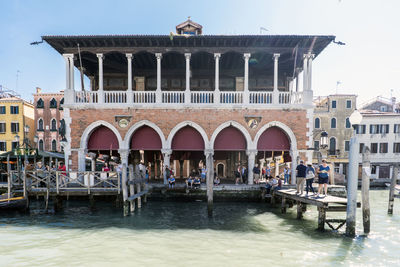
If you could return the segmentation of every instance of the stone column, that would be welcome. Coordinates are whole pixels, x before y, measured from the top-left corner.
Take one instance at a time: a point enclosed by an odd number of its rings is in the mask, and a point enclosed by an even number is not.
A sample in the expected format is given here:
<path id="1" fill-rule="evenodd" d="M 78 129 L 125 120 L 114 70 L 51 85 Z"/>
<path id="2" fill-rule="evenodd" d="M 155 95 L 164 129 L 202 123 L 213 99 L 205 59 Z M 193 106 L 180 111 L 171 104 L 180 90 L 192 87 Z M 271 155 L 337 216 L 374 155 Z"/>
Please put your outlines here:
<path id="1" fill-rule="evenodd" d="M 280 56 L 280 54 L 276 53 L 273 54 L 274 64 L 274 72 L 273 97 L 273 104 L 279 104 L 279 99 L 278 82 L 278 59 Z"/>
<path id="2" fill-rule="evenodd" d="M 255 163 L 255 158 L 257 154 L 257 150 L 247 150 L 246 153 L 248 157 L 248 184 L 250 185 L 254 184 L 254 175 L 253 170 Z M 260 167 L 260 171 L 261 173 L 261 169 Z"/>
<path id="3" fill-rule="evenodd" d="M 157 80 L 156 97 L 156 103 L 160 103 L 162 102 L 162 98 L 161 81 L 161 64 L 162 54 L 160 53 L 155 53 L 156 58 L 157 62 Z"/>
<path id="4" fill-rule="evenodd" d="M 86 167 L 85 163 L 87 150 L 83 148 L 79 148 L 78 153 L 78 172 L 79 170 L 81 172 L 86 171 Z"/>
<path id="5" fill-rule="evenodd" d="M 214 164 L 213 155 L 214 151 L 212 149 L 209 149 L 205 150 L 206 161 L 207 175 L 206 179 L 207 191 L 207 199 L 208 215 L 212 217 L 213 207 L 213 189 L 214 169 Z"/>
<path id="6" fill-rule="evenodd" d="M 296 184 L 296 169 L 298 164 L 299 154 L 297 150 L 291 150 L 290 153 L 292 161 L 291 168 L 291 183 L 292 185 Z"/>
<path id="7" fill-rule="evenodd" d="M 244 56 L 245 63 L 244 64 L 244 85 L 243 102 L 245 104 L 249 104 L 249 97 L 250 97 L 248 85 L 249 83 L 249 59 L 251 55 L 250 53 L 245 53 Z"/>
<path id="8" fill-rule="evenodd" d="M 312 106 L 313 104 L 313 92 L 311 88 L 311 64 L 313 55 L 311 54 L 306 54 L 305 56 L 304 54 L 303 73 L 303 102 L 304 104 Z"/>
<path id="9" fill-rule="evenodd" d="M 161 151 L 163 155 L 164 160 L 163 173 L 164 180 L 164 184 L 167 184 L 166 172 L 166 168 L 167 166 L 170 167 L 170 157 L 172 153 L 172 150 L 170 149 L 162 149 Z"/>
<path id="10" fill-rule="evenodd" d="M 274 158 L 275 172 L 275 177 L 279 175 L 279 165 L 280 157 L 276 157 Z"/>
<path id="11" fill-rule="evenodd" d="M 126 164 L 126 166 L 128 166 L 129 156 L 129 151 L 130 153 L 129 149 L 119 149 L 118 152 L 120 156 L 121 164 Z"/>
<path id="12" fill-rule="evenodd" d="M 98 58 L 99 72 L 99 82 L 98 99 L 98 103 L 104 103 L 104 93 L 103 88 L 104 84 L 103 79 L 103 58 L 104 58 L 102 53 L 97 53 L 99 54 L 96 54 Z"/>
<path id="13" fill-rule="evenodd" d="M 132 82 L 132 54 L 128 53 L 126 54 L 128 65 L 128 80 L 127 97 L 127 103 L 129 103 L 133 102 Z"/>
<path id="14" fill-rule="evenodd" d="M 73 73 L 73 60 L 74 54 L 63 54 L 64 60 L 65 58 L 66 68 L 66 87 L 64 93 L 64 103 L 67 104 L 74 103 L 74 98 Z"/>
<path id="15" fill-rule="evenodd" d="M 303 92 L 307 90 L 308 90 L 308 55 L 306 54 L 304 54 L 303 59 Z"/>
<path id="16" fill-rule="evenodd" d="M 185 96 L 185 104 L 190 104 L 191 100 L 190 89 L 190 62 L 191 54 L 189 53 L 185 53 L 186 65 L 186 79 Z"/>
<path id="17" fill-rule="evenodd" d="M 70 54 L 63 54 L 64 60 L 65 58 L 66 68 L 66 88 L 64 89 L 68 90 L 71 89 L 70 82 L 70 62 L 69 57 L 72 55 Z"/>
<path id="18" fill-rule="evenodd" d="M 214 103 L 219 104 L 220 102 L 220 98 L 219 81 L 219 62 L 221 55 L 220 53 L 214 53 L 215 63 L 215 86 L 214 99 Z"/>

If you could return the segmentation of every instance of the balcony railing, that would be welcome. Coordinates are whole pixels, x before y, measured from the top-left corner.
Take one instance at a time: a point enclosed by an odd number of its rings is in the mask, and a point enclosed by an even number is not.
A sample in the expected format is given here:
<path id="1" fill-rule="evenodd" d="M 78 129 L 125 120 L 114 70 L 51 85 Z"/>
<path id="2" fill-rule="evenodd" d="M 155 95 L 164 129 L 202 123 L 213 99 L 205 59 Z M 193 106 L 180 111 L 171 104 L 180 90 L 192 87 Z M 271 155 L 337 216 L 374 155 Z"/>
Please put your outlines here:
<path id="1" fill-rule="evenodd" d="M 191 91 L 189 92 L 181 91 L 106 91 L 102 92 L 94 91 L 73 91 L 70 97 L 65 98 L 65 105 L 69 105 L 80 106 L 77 104 L 86 104 L 90 106 L 99 104 L 109 106 L 114 108 L 124 106 L 137 104 L 143 106 L 149 105 L 149 107 L 175 104 L 183 104 L 193 106 L 193 105 L 224 106 L 238 105 L 264 107 L 302 105 L 304 102 L 302 92 L 287 92 L 253 91 L 248 92 L 240 91 Z"/>

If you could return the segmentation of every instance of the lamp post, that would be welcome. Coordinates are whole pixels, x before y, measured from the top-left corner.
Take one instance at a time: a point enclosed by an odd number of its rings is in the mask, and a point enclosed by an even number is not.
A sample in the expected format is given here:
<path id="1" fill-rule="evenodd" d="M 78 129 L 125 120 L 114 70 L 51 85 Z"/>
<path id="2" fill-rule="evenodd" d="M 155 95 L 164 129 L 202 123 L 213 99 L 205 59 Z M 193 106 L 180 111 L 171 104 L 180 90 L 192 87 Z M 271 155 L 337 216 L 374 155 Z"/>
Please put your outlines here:
<path id="1" fill-rule="evenodd" d="M 347 203 L 346 226 L 346 235 L 353 237 L 355 236 L 356 218 L 357 198 L 358 178 L 359 158 L 358 151 L 359 143 L 356 136 L 355 131 L 356 127 L 361 123 L 362 116 L 358 110 L 355 110 L 349 118 L 350 122 L 353 127 L 353 134 L 350 140 L 349 163 L 349 170 L 347 182 Z"/>

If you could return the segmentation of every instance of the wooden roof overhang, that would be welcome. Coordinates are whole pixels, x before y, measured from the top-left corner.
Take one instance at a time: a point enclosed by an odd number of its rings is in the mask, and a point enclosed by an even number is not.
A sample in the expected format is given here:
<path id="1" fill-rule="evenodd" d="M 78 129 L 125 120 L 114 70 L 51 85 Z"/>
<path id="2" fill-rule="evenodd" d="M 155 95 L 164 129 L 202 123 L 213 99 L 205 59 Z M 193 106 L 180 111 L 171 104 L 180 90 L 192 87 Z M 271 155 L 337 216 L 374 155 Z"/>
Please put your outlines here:
<path id="1" fill-rule="evenodd" d="M 279 59 L 279 70 L 292 77 L 295 66 L 302 69 L 303 54 L 312 53 L 316 57 L 334 40 L 336 36 L 308 35 L 197 35 L 191 36 L 147 35 L 88 35 L 84 36 L 41 36 L 46 42 L 61 54 L 68 53 L 78 54 L 78 42 L 81 50 L 83 64 L 86 74 L 93 75 L 97 72 L 97 60 L 96 53 L 104 53 L 108 59 L 104 61 L 105 72 L 110 71 L 127 71 L 125 53 L 134 53 L 133 69 L 154 69 L 156 65 L 154 57 L 150 54 L 163 53 L 162 67 L 172 66 L 184 68 L 184 62 L 167 61 L 164 55 L 175 53 L 179 54 L 190 53 L 194 54 L 198 53 L 209 54 L 208 61 L 213 60 L 213 53 L 225 54 L 230 66 L 242 68 L 243 63 L 242 57 L 236 57 L 239 61 L 229 57 L 234 54 L 252 53 L 252 57 L 258 54 L 268 60 L 264 65 L 273 66 L 272 54 L 277 53 L 281 55 Z M 78 67 L 78 60 L 74 64 Z"/>

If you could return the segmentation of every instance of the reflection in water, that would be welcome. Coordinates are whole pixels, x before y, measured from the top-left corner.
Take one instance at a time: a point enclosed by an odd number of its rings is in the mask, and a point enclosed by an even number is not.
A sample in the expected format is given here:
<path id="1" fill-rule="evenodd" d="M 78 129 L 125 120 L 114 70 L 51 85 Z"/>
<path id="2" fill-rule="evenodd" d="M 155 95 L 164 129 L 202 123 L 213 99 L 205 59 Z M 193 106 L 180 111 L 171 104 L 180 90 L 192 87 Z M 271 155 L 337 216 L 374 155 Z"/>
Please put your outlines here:
<path id="1" fill-rule="evenodd" d="M 371 191 L 372 232 L 368 237 L 360 236 L 354 239 L 343 237 L 342 232 L 327 231 L 323 233 L 316 231 L 316 207 L 309 208 L 302 220 L 295 220 L 295 209 L 289 209 L 287 214 L 281 215 L 279 209 L 270 209 L 267 204 L 255 203 L 215 203 L 215 209 L 213 218 L 208 218 L 205 202 L 150 202 L 132 216 L 122 218 L 121 210 L 113 207 L 112 203 L 97 202 L 94 210 L 89 209 L 87 202 L 77 202 L 69 201 L 62 212 L 57 214 L 46 214 L 41 210 L 43 203 L 34 202 L 30 214 L 0 214 L 0 266 L 24 265 L 59 266 L 70 265 L 101 266 L 120 265 L 127 262 L 131 265 L 218 266 L 257 266 L 270 264 L 289 265 L 299 264 L 304 265 L 370 264 L 374 262 L 386 265 L 400 265 L 397 250 L 400 244 L 399 209 L 397 204 L 393 216 L 386 216 L 387 191 Z M 358 222 L 358 232 L 362 235 L 362 224 Z M 328 216 L 341 217 L 345 214 L 328 214 Z M 357 219 L 361 218 L 361 209 Z"/>

